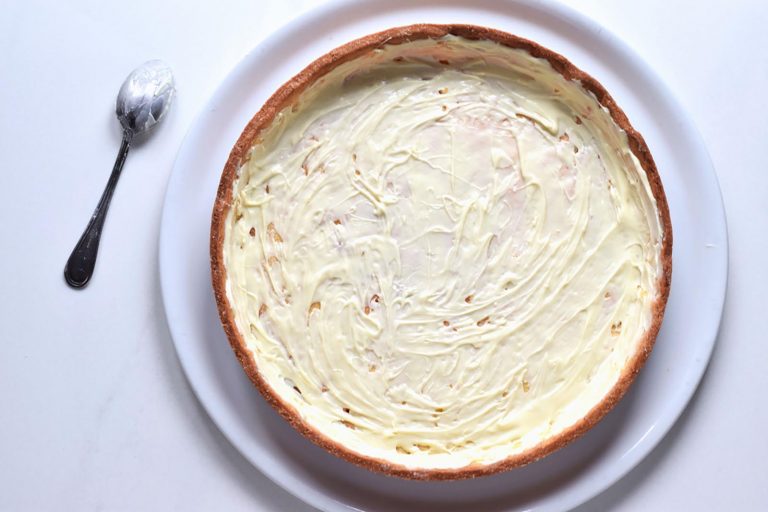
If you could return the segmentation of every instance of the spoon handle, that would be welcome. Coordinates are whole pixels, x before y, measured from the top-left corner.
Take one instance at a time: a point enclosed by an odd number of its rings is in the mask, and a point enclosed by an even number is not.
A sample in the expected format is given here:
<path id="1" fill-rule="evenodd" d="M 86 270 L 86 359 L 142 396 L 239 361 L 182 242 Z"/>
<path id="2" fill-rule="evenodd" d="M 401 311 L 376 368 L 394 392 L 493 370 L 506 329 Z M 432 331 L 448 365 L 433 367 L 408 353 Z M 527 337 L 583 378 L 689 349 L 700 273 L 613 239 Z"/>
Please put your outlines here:
<path id="1" fill-rule="evenodd" d="M 101 233 L 112 196 L 115 189 L 130 147 L 132 136 L 130 131 L 124 130 L 120 149 L 111 174 L 105 189 L 98 203 L 86 228 L 72 252 L 64 268 L 64 276 L 67 283 L 74 288 L 81 288 L 85 287 L 92 275 L 97 257 Z"/>

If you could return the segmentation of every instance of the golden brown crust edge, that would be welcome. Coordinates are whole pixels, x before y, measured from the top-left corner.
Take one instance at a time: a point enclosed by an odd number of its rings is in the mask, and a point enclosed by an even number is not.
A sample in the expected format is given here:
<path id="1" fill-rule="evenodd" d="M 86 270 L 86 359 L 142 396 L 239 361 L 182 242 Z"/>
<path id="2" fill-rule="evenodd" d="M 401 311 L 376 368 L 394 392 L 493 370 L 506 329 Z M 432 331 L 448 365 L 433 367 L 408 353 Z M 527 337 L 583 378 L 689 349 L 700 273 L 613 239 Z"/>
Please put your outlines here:
<path id="1" fill-rule="evenodd" d="M 672 233 L 668 205 L 654 161 L 642 136 L 632 127 L 624 113 L 601 84 L 560 55 L 531 41 L 499 30 L 464 24 L 417 24 L 382 31 L 350 42 L 318 58 L 274 93 L 247 125 L 232 150 L 224 168 L 213 210 L 210 245 L 213 288 L 222 325 L 232 347 L 247 375 L 269 404 L 300 433 L 336 456 L 373 471 L 408 479 L 427 480 L 445 480 L 473 478 L 492 474 L 529 464 L 563 447 L 582 435 L 604 417 L 621 399 L 648 358 L 660 328 L 670 288 L 672 259 Z M 237 328 L 226 292 L 226 271 L 223 259 L 223 249 L 225 221 L 231 204 L 233 185 L 242 162 L 262 131 L 268 127 L 278 113 L 295 102 L 303 91 L 317 79 L 336 67 L 378 47 L 429 38 L 436 39 L 450 34 L 470 39 L 488 39 L 509 47 L 526 50 L 532 55 L 549 61 L 553 68 L 567 79 L 580 81 L 584 88 L 594 94 L 598 102 L 609 111 L 613 119 L 627 134 L 630 148 L 647 174 L 651 189 L 656 201 L 663 232 L 660 256 L 662 271 L 658 284 L 658 296 L 652 306 L 653 314 L 652 324 L 614 386 L 600 403 L 593 407 L 585 417 L 564 431 L 526 451 L 488 465 L 475 464 L 453 469 L 415 469 L 359 454 L 334 441 L 304 422 L 295 409 L 284 401 L 261 376 Z"/>

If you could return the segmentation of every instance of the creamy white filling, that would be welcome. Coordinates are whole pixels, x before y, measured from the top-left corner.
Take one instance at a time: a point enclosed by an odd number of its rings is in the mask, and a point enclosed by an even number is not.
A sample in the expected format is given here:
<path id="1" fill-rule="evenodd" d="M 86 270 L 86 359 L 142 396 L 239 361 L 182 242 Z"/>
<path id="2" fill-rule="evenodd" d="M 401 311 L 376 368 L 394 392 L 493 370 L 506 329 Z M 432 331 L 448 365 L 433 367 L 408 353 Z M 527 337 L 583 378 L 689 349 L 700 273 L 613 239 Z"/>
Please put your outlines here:
<path id="1" fill-rule="evenodd" d="M 241 167 L 225 229 L 224 258 L 228 274 L 228 294 L 238 326 L 266 383 L 311 426 L 354 451 L 409 467 L 448 468 L 491 463 L 529 449 L 577 422 L 611 390 L 651 321 L 651 303 L 657 295 L 661 228 L 647 177 L 628 147 L 626 136 L 589 92 L 555 72 L 547 61 L 492 43 L 447 37 L 387 47 L 339 67 L 304 93 L 296 107 L 280 113 Z"/>

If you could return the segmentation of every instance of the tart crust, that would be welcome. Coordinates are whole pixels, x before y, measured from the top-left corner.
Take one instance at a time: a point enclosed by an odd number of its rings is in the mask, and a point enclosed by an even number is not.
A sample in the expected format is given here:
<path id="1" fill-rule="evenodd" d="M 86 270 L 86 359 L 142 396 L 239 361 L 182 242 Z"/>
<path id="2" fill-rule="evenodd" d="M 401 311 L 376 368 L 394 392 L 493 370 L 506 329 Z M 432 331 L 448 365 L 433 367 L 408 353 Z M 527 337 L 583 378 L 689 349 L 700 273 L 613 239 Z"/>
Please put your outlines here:
<path id="1" fill-rule="evenodd" d="M 224 167 L 213 210 L 210 241 L 212 283 L 220 319 L 231 346 L 249 378 L 270 405 L 301 434 L 334 455 L 370 470 L 403 478 L 419 480 L 445 480 L 473 478 L 493 474 L 529 464 L 565 446 L 585 433 L 604 417 L 621 399 L 650 355 L 662 321 L 670 287 L 672 264 L 672 231 L 667 201 L 653 158 L 643 138 L 632 126 L 626 116 L 602 85 L 589 75 L 577 68 L 563 56 L 529 40 L 495 29 L 463 24 L 416 24 L 391 29 L 366 36 L 343 45 L 318 58 L 276 91 L 247 125 L 234 146 Z M 259 136 L 272 122 L 278 113 L 296 102 L 307 87 L 338 66 L 385 45 L 395 45 L 423 39 L 437 39 L 450 34 L 472 40 L 490 40 L 511 48 L 524 50 L 533 56 L 547 60 L 554 69 L 568 80 L 579 81 L 584 89 L 592 93 L 600 104 L 607 109 L 614 121 L 627 135 L 629 147 L 646 173 L 657 207 L 657 212 L 663 229 L 660 253 L 661 272 L 657 285 L 657 299 L 651 304 L 652 316 L 651 324 L 616 382 L 603 399 L 575 424 L 530 449 L 491 464 L 474 464 L 452 469 L 411 468 L 360 454 L 335 441 L 302 420 L 301 415 L 281 398 L 263 378 L 238 329 L 226 291 L 227 274 L 223 254 L 225 223 L 232 201 L 233 185 L 238 176 L 238 171 L 252 146 L 259 142 Z"/>

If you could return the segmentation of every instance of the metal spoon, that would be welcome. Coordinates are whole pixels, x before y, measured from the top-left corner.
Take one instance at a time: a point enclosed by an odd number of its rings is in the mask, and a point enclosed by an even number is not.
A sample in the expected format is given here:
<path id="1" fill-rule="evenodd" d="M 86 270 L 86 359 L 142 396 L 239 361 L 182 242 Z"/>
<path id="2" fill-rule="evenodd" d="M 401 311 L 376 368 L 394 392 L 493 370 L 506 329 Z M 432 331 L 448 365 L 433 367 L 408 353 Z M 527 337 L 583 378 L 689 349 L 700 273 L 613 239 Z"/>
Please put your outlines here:
<path id="1" fill-rule="evenodd" d="M 149 129 L 162 119 L 169 109 L 175 94 L 174 79 L 170 68 L 160 60 L 153 60 L 145 63 L 131 72 L 120 88 L 116 102 L 116 114 L 123 128 L 123 138 L 117 158 L 105 189 L 86 228 L 70 256 L 64 268 L 64 276 L 67 283 L 74 288 L 82 288 L 88 283 L 93 272 L 97 256 L 101 233 L 111 199 L 132 141 L 134 136 Z"/>

